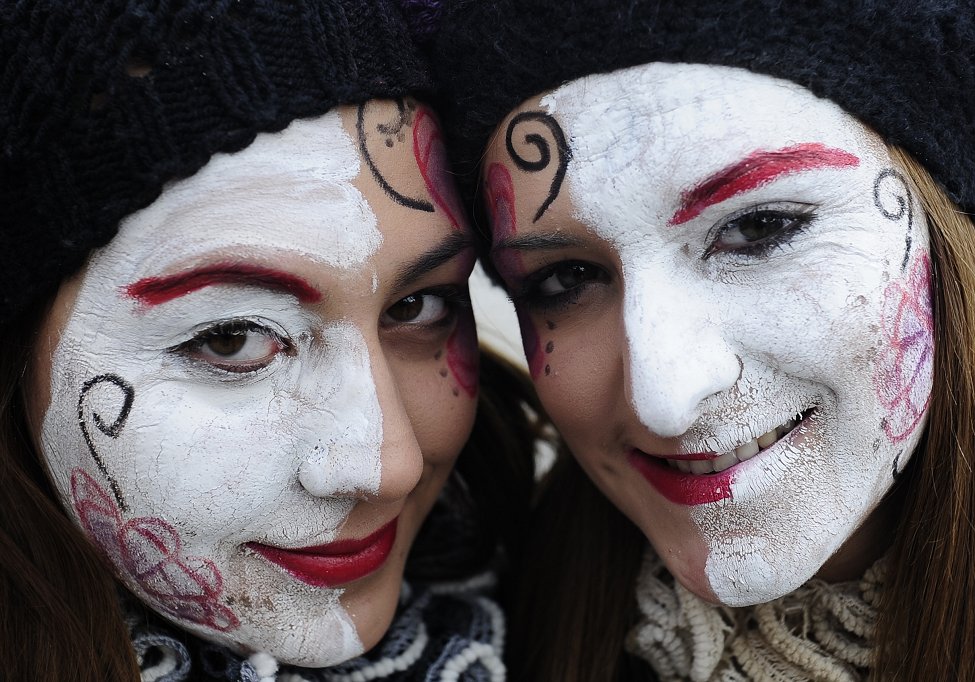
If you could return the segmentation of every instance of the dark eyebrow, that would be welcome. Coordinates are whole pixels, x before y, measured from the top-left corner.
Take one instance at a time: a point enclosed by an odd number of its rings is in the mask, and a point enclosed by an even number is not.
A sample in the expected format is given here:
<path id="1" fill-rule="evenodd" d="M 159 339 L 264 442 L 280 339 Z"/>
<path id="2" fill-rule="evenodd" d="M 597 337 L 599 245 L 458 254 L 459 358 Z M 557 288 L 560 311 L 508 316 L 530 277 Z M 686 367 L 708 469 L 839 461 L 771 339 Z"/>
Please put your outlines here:
<path id="1" fill-rule="evenodd" d="M 717 172 L 692 188 L 681 193 L 679 208 L 667 224 L 674 227 L 688 222 L 708 207 L 771 182 L 778 177 L 815 169 L 853 167 L 858 166 L 860 161 L 855 155 L 840 149 L 827 147 L 820 143 L 806 143 L 771 151 L 761 150 L 752 153 L 744 159 Z"/>
<path id="2" fill-rule="evenodd" d="M 394 283 L 393 290 L 398 291 L 407 287 L 427 273 L 439 267 L 469 249 L 474 249 L 470 236 L 463 232 L 453 232 L 439 243 L 421 255 L 413 261 L 403 266 L 398 270 Z"/>
<path id="3" fill-rule="evenodd" d="M 500 239 L 491 247 L 491 253 L 496 254 L 501 251 L 510 250 L 525 252 L 549 250 L 571 247 L 583 246 L 583 242 L 576 237 L 559 232 L 560 233 L 535 233 L 524 235 L 518 235 Z"/>

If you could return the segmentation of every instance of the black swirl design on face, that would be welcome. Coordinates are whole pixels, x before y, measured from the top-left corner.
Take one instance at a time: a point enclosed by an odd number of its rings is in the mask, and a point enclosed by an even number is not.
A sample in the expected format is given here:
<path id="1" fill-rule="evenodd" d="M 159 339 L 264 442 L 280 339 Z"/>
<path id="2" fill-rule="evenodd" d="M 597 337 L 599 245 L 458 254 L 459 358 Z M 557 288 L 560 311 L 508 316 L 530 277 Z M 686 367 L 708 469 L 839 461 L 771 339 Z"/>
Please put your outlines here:
<path id="1" fill-rule="evenodd" d="M 549 114 L 542 112 L 522 112 L 512 118 L 507 128 L 505 144 L 507 151 L 517 168 L 526 172 L 535 173 L 544 171 L 552 165 L 552 147 L 554 147 L 558 157 L 548 195 L 534 216 L 533 222 L 537 222 L 559 194 L 571 154 L 564 134 L 558 122 Z M 539 124 L 543 132 L 524 132 L 523 143 L 536 149 L 539 157 L 534 160 L 523 157 L 515 147 L 513 140 L 517 128 Z"/>
<path id="2" fill-rule="evenodd" d="M 78 422 L 90 453 L 97 467 L 109 483 L 112 492 L 120 508 L 124 511 L 128 509 L 116 480 L 109 472 L 94 443 L 85 414 L 86 399 L 92 390 L 101 386 L 107 386 L 109 391 L 117 391 L 120 403 L 116 416 L 108 422 L 98 411 L 91 409 L 91 420 L 101 433 L 113 439 L 119 436 L 129 416 L 134 398 L 134 389 L 130 384 L 117 375 L 109 373 L 97 376 L 86 381 L 81 388 L 77 408 Z"/>
<path id="3" fill-rule="evenodd" d="M 383 148 L 391 148 L 398 144 L 412 144 L 412 140 L 407 141 L 407 133 L 412 123 L 416 107 L 412 102 L 408 103 L 398 97 L 395 101 L 397 111 L 393 119 L 375 121 L 375 106 L 371 101 L 359 105 L 357 116 L 357 134 L 360 153 L 365 160 L 374 178 L 390 199 L 401 205 L 413 209 L 433 213 L 435 209 L 432 203 L 422 198 L 408 196 L 396 190 L 390 183 L 377 165 L 374 155 L 369 148 L 381 141 Z"/>
<path id="4" fill-rule="evenodd" d="M 906 244 L 904 256 L 902 262 L 902 271 L 906 269 L 909 259 L 912 243 L 912 237 L 914 222 L 913 197 L 906 179 L 898 170 L 888 168 L 880 172 L 874 182 L 874 197 L 875 205 L 884 217 L 894 222 L 907 218 Z"/>

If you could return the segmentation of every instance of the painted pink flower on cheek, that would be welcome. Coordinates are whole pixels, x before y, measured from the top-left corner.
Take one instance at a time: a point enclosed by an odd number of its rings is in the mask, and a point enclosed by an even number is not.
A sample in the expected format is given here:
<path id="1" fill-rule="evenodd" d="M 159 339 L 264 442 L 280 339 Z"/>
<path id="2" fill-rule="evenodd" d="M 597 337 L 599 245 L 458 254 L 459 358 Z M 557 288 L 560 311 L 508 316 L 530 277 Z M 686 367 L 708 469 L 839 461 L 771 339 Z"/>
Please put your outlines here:
<path id="1" fill-rule="evenodd" d="M 926 253 L 922 253 L 914 262 L 906 283 L 902 281 L 892 282 L 885 288 L 881 322 L 883 337 L 886 344 L 881 355 L 875 377 L 875 386 L 878 398 L 887 412 L 884 422 L 884 430 L 893 443 L 898 443 L 910 436 L 924 415 L 930 400 L 934 343 L 933 338 L 933 319 L 930 286 L 930 262 Z"/>
<path id="2" fill-rule="evenodd" d="M 445 212 L 455 230 L 461 227 L 464 213 L 455 187 L 449 172 L 449 163 L 439 124 L 433 114 L 421 106 L 417 113 L 413 130 L 413 151 L 420 171 L 428 190 L 436 205 Z"/>
<path id="3" fill-rule="evenodd" d="M 222 631 L 234 630 L 239 624 L 237 617 L 219 601 L 223 588 L 221 575 L 211 560 L 199 557 L 188 557 L 183 554 L 181 538 L 171 525 L 159 518 L 141 517 L 124 521 L 116 504 L 87 472 L 79 468 L 72 472 L 71 485 L 73 504 L 83 527 L 100 548 L 106 553 L 118 570 L 122 570 L 154 601 L 155 605 L 173 617 Z"/>

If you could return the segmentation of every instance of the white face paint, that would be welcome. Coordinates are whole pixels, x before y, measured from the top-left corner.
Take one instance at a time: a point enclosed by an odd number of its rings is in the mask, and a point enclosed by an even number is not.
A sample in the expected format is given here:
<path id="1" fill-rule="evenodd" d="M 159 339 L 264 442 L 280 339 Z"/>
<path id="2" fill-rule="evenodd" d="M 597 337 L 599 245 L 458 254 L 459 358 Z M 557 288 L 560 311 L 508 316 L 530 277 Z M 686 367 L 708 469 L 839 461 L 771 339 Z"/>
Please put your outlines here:
<path id="1" fill-rule="evenodd" d="M 397 338 L 387 341 L 388 311 L 407 293 L 390 288 L 394 273 L 453 230 L 444 216 L 429 215 L 406 227 L 380 229 L 376 211 L 354 182 L 365 167 L 337 109 L 313 121 L 296 121 L 282 133 L 261 135 L 241 153 L 216 156 L 193 177 L 170 185 L 153 205 L 126 218 L 112 243 L 94 253 L 81 280 L 50 365 L 50 401 L 39 439 L 57 488 L 83 528 L 107 554 L 128 587 L 159 612 L 194 633 L 241 651 L 266 651 L 288 663 L 324 667 L 362 653 L 366 631 L 373 645 L 395 610 L 406 552 L 469 430 L 474 400 L 431 391 L 419 376 L 397 386 L 418 365 L 385 355 L 401 336 L 423 350 L 425 374 L 443 382 L 426 360 L 448 342 L 450 306 L 444 306 L 434 333 L 417 317 L 396 327 Z M 416 390 L 458 421 L 456 428 L 429 436 L 428 417 L 400 402 Z M 469 268 L 455 259 L 427 278 L 463 288 Z"/>
<path id="2" fill-rule="evenodd" d="M 549 197 L 554 167 L 533 175 L 519 170 L 499 139 L 487 156 L 489 187 L 495 221 L 496 260 L 520 302 L 528 352 L 540 397 L 583 466 L 601 489 L 642 529 L 678 579 L 693 592 L 732 606 L 764 602 L 790 592 L 842 554 L 847 565 L 868 562 L 892 540 L 876 509 L 921 438 L 931 388 L 933 351 L 927 230 L 922 211 L 880 140 L 836 106 L 791 83 L 737 69 L 687 64 L 654 64 L 574 81 L 517 111 L 547 111 L 548 140 L 561 128 L 571 155 L 561 192 L 536 222 L 537 211 Z M 517 145 L 529 126 L 513 128 Z M 530 145 L 515 150 L 529 158 Z"/>

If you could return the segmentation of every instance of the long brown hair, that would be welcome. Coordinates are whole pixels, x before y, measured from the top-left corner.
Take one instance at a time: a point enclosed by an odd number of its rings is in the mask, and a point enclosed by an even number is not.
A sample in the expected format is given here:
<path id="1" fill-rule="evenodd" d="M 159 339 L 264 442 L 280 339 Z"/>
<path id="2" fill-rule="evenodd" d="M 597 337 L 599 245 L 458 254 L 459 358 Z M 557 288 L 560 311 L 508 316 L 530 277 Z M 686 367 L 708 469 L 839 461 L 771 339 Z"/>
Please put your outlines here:
<path id="1" fill-rule="evenodd" d="M 876 680 L 975 680 L 975 474 L 975 227 L 970 217 L 960 212 L 919 164 L 897 148 L 890 152 L 913 182 L 927 217 L 934 268 L 933 294 L 935 329 L 934 383 L 926 435 L 901 478 L 896 495 L 904 501 L 889 558 L 889 572 L 879 612 L 872 677 Z M 576 464 L 564 457 L 551 472 L 550 480 L 542 487 L 531 530 L 525 569 L 509 628 L 513 641 L 509 666 L 514 680 L 590 682 L 654 680 L 654 674 L 623 651 L 624 638 L 634 619 L 634 585 L 645 540 L 640 531 L 599 493 Z"/>
<path id="2" fill-rule="evenodd" d="M 877 631 L 878 645 L 875 678 L 886 680 L 975 680 L 975 476 L 972 469 L 975 452 L 975 229 L 971 217 L 960 212 L 920 164 L 898 149 L 890 151 L 914 183 L 928 219 L 934 275 L 934 306 L 935 340 L 934 381 L 925 443 L 912 457 L 911 474 L 905 482 L 904 507 L 890 558 L 891 571 L 883 596 Z"/>
<path id="3" fill-rule="evenodd" d="M 62 511 L 37 456 L 27 429 L 21 390 L 30 355 L 37 315 L 0 328 L 0 527 L 0 674 L 6 679 L 26 682 L 60 680 L 87 682 L 139 680 L 139 673 L 119 604 L 118 593 L 112 570 L 78 529 Z"/>
<path id="4" fill-rule="evenodd" d="M 29 433 L 21 394 L 43 306 L 28 319 L 0 328 L 0 504 L 0 678 L 20 682 L 122 682 L 139 680 L 139 671 L 126 626 L 112 567 L 63 511 Z M 458 459 L 460 511 L 469 523 L 472 547 L 460 552 L 445 551 L 464 543 L 455 537 L 446 538 L 425 526 L 412 549 L 406 571 L 419 579 L 457 578 L 488 563 L 500 545 L 511 566 L 519 562 L 534 477 L 533 445 L 546 423 L 525 373 L 489 352 L 483 352 L 481 366 L 482 384 L 474 430 Z"/>

